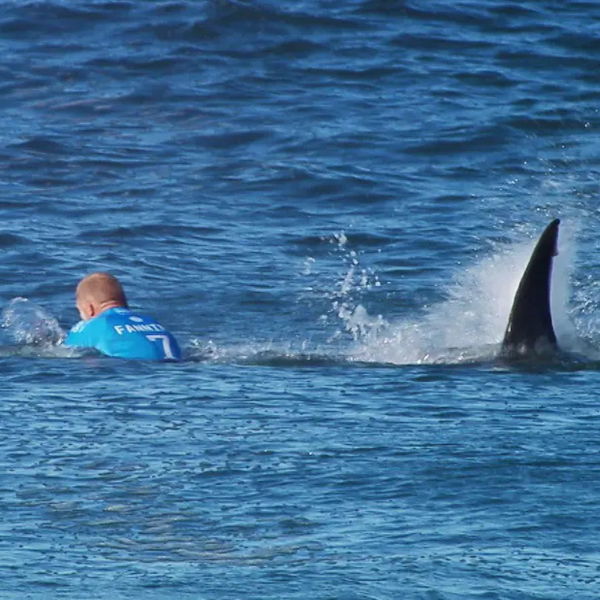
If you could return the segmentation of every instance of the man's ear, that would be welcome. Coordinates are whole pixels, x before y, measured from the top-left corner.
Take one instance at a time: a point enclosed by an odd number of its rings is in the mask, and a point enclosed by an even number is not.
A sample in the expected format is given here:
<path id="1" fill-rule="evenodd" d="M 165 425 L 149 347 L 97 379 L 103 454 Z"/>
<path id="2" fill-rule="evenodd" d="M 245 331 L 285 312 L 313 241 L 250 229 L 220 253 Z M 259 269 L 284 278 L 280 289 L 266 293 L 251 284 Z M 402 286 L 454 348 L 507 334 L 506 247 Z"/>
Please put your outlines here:
<path id="1" fill-rule="evenodd" d="M 88 308 L 88 312 L 90 316 L 90 318 L 93 318 L 95 315 L 96 317 L 97 312 L 94 305 L 92 303 L 88 303 L 87 308 Z"/>

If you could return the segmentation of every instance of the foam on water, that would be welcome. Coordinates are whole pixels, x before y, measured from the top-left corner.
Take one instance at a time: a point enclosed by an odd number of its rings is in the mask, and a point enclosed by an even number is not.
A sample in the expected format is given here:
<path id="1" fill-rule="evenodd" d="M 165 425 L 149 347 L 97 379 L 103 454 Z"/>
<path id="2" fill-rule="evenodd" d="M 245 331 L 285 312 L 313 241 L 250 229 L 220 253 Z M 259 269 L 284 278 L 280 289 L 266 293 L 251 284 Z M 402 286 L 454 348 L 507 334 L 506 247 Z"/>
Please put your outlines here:
<path id="1" fill-rule="evenodd" d="M 492 254 L 456 273 L 445 293 L 447 300 L 424 309 L 421 315 L 388 323 L 382 316 L 373 318 L 360 303 L 353 309 L 338 313 L 357 343 L 351 353 L 353 359 L 370 362 L 401 364 L 450 363 L 486 360 L 496 357 L 507 324 L 511 306 L 521 277 L 537 240 L 500 247 Z M 570 280 L 575 252 L 573 230 L 568 227 L 561 230 L 559 245 L 560 251 L 554 262 L 551 302 L 554 325 L 561 348 L 569 352 L 582 352 L 583 348 L 570 315 Z"/>
<path id="2" fill-rule="evenodd" d="M 47 358 L 75 358 L 87 355 L 89 351 L 82 349 L 72 348 L 62 345 L 65 334 L 57 319 L 49 313 L 46 309 L 24 297 L 15 297 L 2 310 L 0 317 L 0 325 L 4 335 L 3 343 L 0 347 L 0 357 L 18 356 L 22 357 Z"/>
<path id="3" fill-rule="evenodd" d="M 17 344 L 23 344 L 39 346 L 53 346 L 61 343 L 65 335 L 57 320 L 45 309 L 24 297 L 17 297 L 12 299 L 2 312 L 1 324 L 11 341 Z"/>
<path id="4" fill-rule="evenodd" d="M 331 307 L 320 319 L 320 326 L 325 330 L 331 326 L 332 316 L 338 324 L 325 342 L 314 344 L 307 340 L 276 340 L 217 343 L 211 340 L 193 339 L 188 354 L 192 360 L 215 362 L 236 362 L 273 365 L 322 364 L 364 363 L 405 365 L 412 364 L 451 364 L 488 361 L 497 357 L 517 288 L 541 231 L 530 230 L 530 239 L 509 244 L 496 244 L 490 254 L 454 273 L 444 291 L 445 301 L 423 307 L 420 312 L 407 318 L 392 320 L 381 314 L 370 314 L 363 302 L 363 295 L 381 284 L 375 271 L 362 267 L 360 252 L 347 248 L 347 238 L 343 232 L 332 235 L 335 253 L 342 262 L 343 268 L 335 284 L 322 294 Z M 600 336 L 600 323 L 595 309 L 586 319 L 585 311 L 589 301 L 589 292 L 583 292 L 584 304 L 572 301 L 572 283 L 576 254 L 576 225 L 564 222 L 560 231 L 558 256 L 554 260 L 551 294 L 551 306 L 555 330 L 561 350 L 586 360 L 600 360 L 600 353 L 589 343 Z M 317 277 L 314 258 L 304 275 Z"/>
<path id="5" fill-rule="evenodd" d="M 517 287 L 538 237 L 525 242 L 497 245 L 491 254 L 456 272 L 444 292 L 446 300 L 424 308 L 417 316 L 390 321 L 383 315 L 371 315 L 360 301 L 363 293 L 381 285 L 376 273 L 360 265 L 360 253 L 347 247 L 347 236 L 342 232 L 333 235 L 331 240 L 344 267 L 338 281 L 324 296 L 330 304 L 330 312 L 341 323 L 323 344 L 313 344 L 307 340 L 232 341 L 218 344 L 211 340 L 192 339 L 186 353 L 191 360 L 214 362 L 238 362 L 256 364 L 335 364 L 355 362 L 385 364 L 450 364 L 491 360 L 497 356 Z M 559 241 L 559 253 L 554 262 L 551 299 L 554 326 L 561 349 L 594 360 L 600 359 L 600 353 L 591 345 L 599 330 L 595 310 L 587 319 L 584 313 L 590 303 L 584 294 L 583 308 L 571 306 L 571 281 L 576 252 L 575 226 L 562 224 Z M 7 354 L 40 353 L 63 356 L 61 343 L 65 335 L 57 320 L 42 307 L 25 298 L 16 297 L 2 310 L 1 325 L 11 345 Z M 326 329 L 331 320 L 324 314 L 320 324 Z M 349 348 L 346 343 L 349 334 L 352 342 Z M 68 356 L 77 354 L 66 348 Z M 305 275 L 314 275 L 310 269 Z"/>

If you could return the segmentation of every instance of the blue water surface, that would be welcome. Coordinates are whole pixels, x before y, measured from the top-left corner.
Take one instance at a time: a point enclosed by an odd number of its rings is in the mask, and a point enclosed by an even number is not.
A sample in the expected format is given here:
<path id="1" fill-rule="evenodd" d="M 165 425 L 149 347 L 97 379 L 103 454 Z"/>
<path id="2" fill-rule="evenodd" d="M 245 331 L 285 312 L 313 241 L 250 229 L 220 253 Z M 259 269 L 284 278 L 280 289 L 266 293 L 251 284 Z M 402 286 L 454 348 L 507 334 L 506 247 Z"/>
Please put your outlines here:
<path id="1" fill-rule="evenodd" d="M 0 16 L 0 270 L 2 397 L 0 405 L 0 599 L 104 599 L 535 600 L 596 599 L 599 590 L 600 414 L 596 399 L 600 373 L 600 247 L 598 202 L 600 166 L 600 4 L 589 1 L 523 1 L 242 0 L 120 1 L 5 1 Z M 73 289 L 83 274 L 106 269 L 121 278 L 132 306 L 150 313 L 178 336 L 186 359 L 174 365 L 127 361 L 67 350 L 56 343 L 77 320 Z M 496 359 L 514 292 L 537 234 L 556 216 L 562 220 L 552 306 L 559 343 L 572 357 L 544 363 L 504 364 Z"/>

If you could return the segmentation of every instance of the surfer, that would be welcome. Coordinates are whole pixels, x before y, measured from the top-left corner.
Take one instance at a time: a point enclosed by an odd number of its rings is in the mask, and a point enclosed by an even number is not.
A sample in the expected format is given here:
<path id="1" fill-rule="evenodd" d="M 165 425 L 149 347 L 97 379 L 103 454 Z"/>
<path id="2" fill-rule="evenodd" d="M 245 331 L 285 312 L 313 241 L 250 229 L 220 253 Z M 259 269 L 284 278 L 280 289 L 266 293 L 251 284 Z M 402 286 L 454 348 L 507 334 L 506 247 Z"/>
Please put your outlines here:
<path id="1" fill-rule="evenodd" d="M 95 348 L 107 356 L 133 359 L 160 360 L 181 360 L 181 352 L 175 337 L 153 318 L 129 309 L 124 291 L 118 279 L 109 273 L 97 272 L 84 277 L 78 284 L 76 290 L 76 303 L 81 319 L 69 332 L 64 342 L 65 346 Z"/>

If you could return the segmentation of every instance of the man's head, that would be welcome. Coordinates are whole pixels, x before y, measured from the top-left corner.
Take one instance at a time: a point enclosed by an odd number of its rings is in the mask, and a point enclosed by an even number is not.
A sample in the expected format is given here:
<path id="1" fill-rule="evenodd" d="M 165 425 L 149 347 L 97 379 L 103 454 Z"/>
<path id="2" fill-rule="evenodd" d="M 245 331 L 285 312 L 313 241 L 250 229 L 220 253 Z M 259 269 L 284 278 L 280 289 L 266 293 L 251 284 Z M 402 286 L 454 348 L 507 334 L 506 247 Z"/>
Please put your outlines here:
<path id="1" fill-rule="evenodd" d="M 76 305 L 82 319 L 87 320 L 96 316 L 108 309 L 118 307 L 127 307 L 127 301 L 122 287 L 120 283 L 115 277 L 108 273 L 102 272 L 97 272 L 84 277 L 77 286 L 76 293 Z"/>

